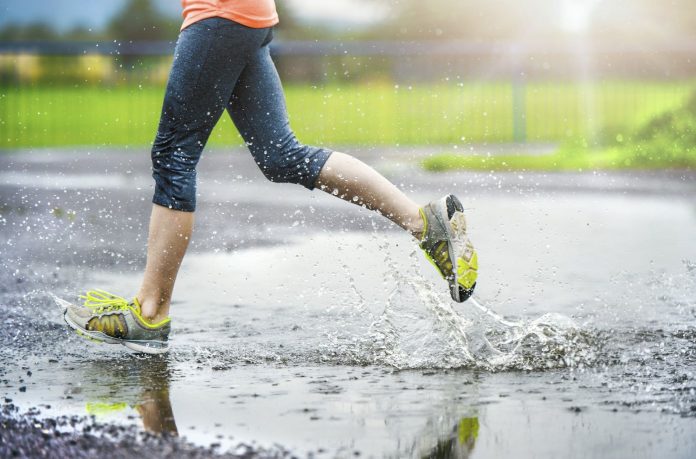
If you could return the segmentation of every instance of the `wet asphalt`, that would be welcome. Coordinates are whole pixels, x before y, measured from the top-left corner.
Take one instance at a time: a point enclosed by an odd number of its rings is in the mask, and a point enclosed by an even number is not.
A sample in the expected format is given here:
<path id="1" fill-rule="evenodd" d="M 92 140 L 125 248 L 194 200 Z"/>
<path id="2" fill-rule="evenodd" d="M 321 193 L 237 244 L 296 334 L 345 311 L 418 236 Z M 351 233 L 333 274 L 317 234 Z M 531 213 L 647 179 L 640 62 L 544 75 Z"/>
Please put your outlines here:
<path id="1" fill-rule="evenodd" d="M 207 152 L 199 167 L 199 202 L 195 232 L 174 293 L 172 353 L 158 359 L 131 354 L 123 348 L 87 342 L 66 330 L 51 294 L 75 301 L 76 295 L 96 286 L 127 297 L 136 291 L 144 260 L 152 184 L 147 153 L 133 150 L 65 149 L 9 152 L 0 155 L 0 386 L 3 392 L 0 437 L 0 456 L 95 457 L 107 451 L 125 457 L 153 456 L 170 457 L 284 457 L 694 457 L 696 449 L 696 174 L 682 171 L 615 173 L 425 173 L 416 164 L 428 151 L 347 149 L 377 168 L 420 203 L 454 191 L 464 203 L 482 263 L 477 300 L 511 320 L 530 321 L 552 311 L 572 320 L 581 332 L 559 342 L 518 350 L 505 368 L 488 366 L 465 335 L 472 329 L 500 327 L 481 318 L 471 304 L 451 306 L 445 288 L 408 237 L 381 217 L 319 192 L 266 181 L 243 150 Z"/>

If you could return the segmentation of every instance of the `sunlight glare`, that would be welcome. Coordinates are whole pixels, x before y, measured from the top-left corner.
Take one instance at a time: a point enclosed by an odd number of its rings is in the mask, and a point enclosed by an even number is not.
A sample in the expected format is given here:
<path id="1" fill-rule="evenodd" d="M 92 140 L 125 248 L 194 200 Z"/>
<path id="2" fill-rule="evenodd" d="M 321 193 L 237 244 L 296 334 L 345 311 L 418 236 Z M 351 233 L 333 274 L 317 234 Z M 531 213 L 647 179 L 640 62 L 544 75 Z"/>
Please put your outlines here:
<path id="1" fill-rule="evenodd" d="M 563 0 L 561 10 L 561 27 L 565 30 L 572 33 L 581 33 L 586 31 L 589 27 L 594 11 L 601 0 Z"/>

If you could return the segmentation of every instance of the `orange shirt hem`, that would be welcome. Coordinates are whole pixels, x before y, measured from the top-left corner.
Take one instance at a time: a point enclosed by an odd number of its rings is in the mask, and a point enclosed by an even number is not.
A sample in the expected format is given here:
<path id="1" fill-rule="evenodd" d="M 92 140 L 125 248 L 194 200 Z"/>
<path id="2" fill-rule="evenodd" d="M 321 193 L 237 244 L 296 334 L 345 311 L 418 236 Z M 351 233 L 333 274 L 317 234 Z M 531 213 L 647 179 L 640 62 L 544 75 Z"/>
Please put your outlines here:
<path id="1" fill-rule="evenodd" d="M 260 20 L 250 18 L 246 16 L 241 16 L 229 11 L 215 10 L 208 10 L 192 15 L 188 15 L 185 19 L 181 27 L 182 30 L 194 23 L 202 20 L 214 17 L 221 17 L 238 23 L 251 28 L 263 28 L 275 26 L 279 21 L 276 13 L 274 18 Z"/>

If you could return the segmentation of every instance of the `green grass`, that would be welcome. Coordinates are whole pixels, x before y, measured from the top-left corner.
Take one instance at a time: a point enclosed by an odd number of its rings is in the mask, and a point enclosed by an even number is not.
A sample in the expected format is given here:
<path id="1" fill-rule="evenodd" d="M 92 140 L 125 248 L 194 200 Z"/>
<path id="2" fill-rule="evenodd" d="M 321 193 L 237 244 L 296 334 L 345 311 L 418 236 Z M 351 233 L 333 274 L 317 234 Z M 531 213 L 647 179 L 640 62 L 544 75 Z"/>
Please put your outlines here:
<path id="1" fill-rule="evenodd" d="M 508 142 L 513 140 L 513 109 L 512 86 L 504 82 L 469 82 L 461 84 L 395 85 L 382 83 L 317 87 L 306 85 L 289 85 L 286 91 L 291 122 L 300 139 L 307 143 L 323 145 L 451 145 L 466 142 Z M 0 148 L 91 145 L 122 146 L 147 146 L 155 135 L 164 91 L 162 87 L 113 86 L 51 87 L 12 86 L 0 88 Z M 694 82 L 661 82 L 609 81 L 589 87 L 560 83 L 529 83 L 525 90 L 527 140 L 559 142 L 596 135 L 615 135 L 632 129 L 658 114 L 681 104 L 694 87 Z M 241 141 L 228 117 L 224 116 L 210 138 L 211 145 L 239 145 Z"/>
<path id="2" fill-rule="evenodd" d="M 607 169 L 652 169 L 665 168 L 696 169 L 696 91 L 686 102 L 676 108 L 665 111 L 624 134 L 619 134 L 615 137 L 602 139 L 602 143 L 591 146 L 586 142 L 566 142 L 557 152 L 547 155 L 514 155 L 492 156 L 470 155 L 465 156 L 446 153 L 433 156 L 423 162 L 424 168 L 431 171 L 440 171 L 458 169 L 497 171 L 527 170 L 533 171 Z"/>
<path id="3" fill-rule="evenodd" d="M 596 150 L 580 148 L 576 149 L 568 148 L 552 154 L 535 156 L 527 155 L 504 155 L 487 157 L 478 155 L 464 156 L 445 153 L 436 155 L 423 161 L 423 167 L 427 170 L 436 172 L 462 169 L 476 171 L 577 171 L 600 170 L 635 169 L 666 169 L 677 168 L 696 169 L 696 155 L 676 160 L 668 156 L 657 156 L 647 161 L 639 160 L 630 152 L 618 147 L 610 147 Z"/>

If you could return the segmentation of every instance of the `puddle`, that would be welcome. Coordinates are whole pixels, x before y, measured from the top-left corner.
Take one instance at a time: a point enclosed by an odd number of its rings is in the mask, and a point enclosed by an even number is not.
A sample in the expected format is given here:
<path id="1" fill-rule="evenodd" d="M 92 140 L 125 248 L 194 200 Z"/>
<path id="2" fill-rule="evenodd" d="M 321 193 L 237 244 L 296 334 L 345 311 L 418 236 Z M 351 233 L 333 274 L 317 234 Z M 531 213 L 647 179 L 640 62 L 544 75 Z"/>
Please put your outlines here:
<path id="1" fill-rule="evenodd" d="M 548 313 L 538 317 L 504 317 L 483 305 L 485 291 L 474 301 L 455 306 L 431 266 L 409 248 L 409 239 L 393 235 L 361 233 L 334 237 L 318 234 L 294 243 L 223 253 L 191 253 L 185 261 L 175 292 L 173 350 L 163 361 L 142 360 L 105 345 L 98 349 L 65 332 L 66 347 L 73 348 L 60 362 L 72 366 L 69 372 L 59 371 L 55 386 L 64 388 L 60 396 L 32 385 L 16 400 L 44 400 L 59 412 L 94 414 L 104 422 L 172 430 L 196 444 L 229 446 L 254 441 L 266 448 L 278 444 L 297 452 L 343 457 L 356 454 L 381 457 L 486 457 L 519 451 L 535 441 L 533 456 L 552 456 L 580 439 L 594 446 L 611 441 L 618 457 L 626 455 L 680 457 L 669 452 L 667 438 L 673 438 L 680 451 L 696 447 L 693 433 L 696 402 L 691 373 L 696 355 L 693 325 L 672 326 L 668 315 L 657 328 L 609 327 L 591 316 L 570 318 L 576 311 Z M 690 262 L 683 262 L 681 272 L 656 278 L 648 290 L 658 295 L 644 300 L 670 308 L 679 303 L 685 312 L 696 289 L 696 272 Z M 91 280 L 107 290 L 117 291 L 137 286 L 137 276 L 97 272 Z M 628 434 L 644 428 L 661 441 Z M 662 293 L 669 286 L 669 298 Z"/>

